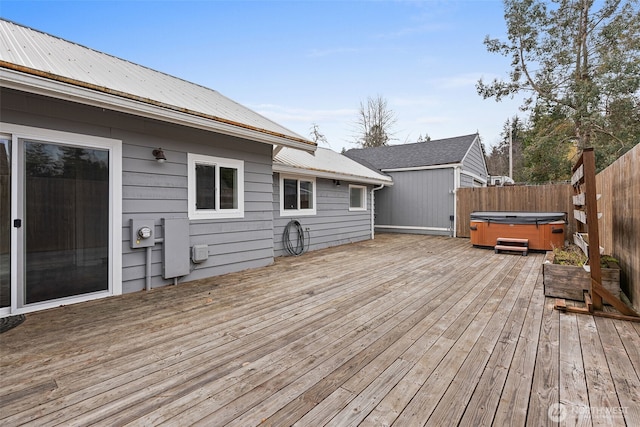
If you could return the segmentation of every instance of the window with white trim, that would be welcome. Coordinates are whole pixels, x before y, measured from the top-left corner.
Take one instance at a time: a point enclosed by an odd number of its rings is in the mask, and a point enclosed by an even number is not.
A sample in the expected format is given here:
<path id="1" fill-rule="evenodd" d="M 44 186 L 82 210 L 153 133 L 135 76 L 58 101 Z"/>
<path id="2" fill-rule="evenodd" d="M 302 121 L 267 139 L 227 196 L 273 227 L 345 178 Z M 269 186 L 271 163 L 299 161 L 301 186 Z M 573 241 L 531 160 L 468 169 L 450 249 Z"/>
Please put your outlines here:
<path id="1" fill-rule="evenodd" d="M 316 193 L 315 189 L 316 183 L 315 178 L 307 178 L 286 176 L 280 175 L 280 212 L 281 216 L 316 215 Z"/>
<path id="2" fill-rule="evenodd" d="M 244 217 L 244 161 L 188 153 L 187 157 L 188 169 L 188 211 L 190 219 L 206 219 L 239 218 Z"/>
<path id="3" fill-rule="evenodd" d="M 366 198 L 367 190 L 365 186 L 353 185 L 349 185 L 349 211 L 363 211 L 367 209 L 367 202 Z"/>

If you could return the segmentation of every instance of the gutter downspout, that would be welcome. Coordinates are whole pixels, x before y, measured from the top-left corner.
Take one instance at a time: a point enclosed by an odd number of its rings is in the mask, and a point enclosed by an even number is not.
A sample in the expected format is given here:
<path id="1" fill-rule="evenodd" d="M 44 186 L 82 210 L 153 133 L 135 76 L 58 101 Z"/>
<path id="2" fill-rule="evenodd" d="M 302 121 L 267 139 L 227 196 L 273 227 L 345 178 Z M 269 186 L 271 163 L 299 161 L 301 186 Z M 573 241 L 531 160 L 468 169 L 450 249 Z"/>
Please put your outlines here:
<path id="1" fill-rule="evenodd" d="M 382 184 L 378 187 L 373 187 L 371 191 L 371 239 L 373 240 L 375 237 L 375 230 L 374 232 L 375 224 L 375 191 L 380 190 L 386 186 Z"/>
<path id="2" fill-rule="evenodd" d="M 460 181 L 461 167 L 457 165 L 454 169 L 454 188 L 452 192 L 453 194 L 453 214 L 454 218 L 453 223 L 452 237 L 457 237 L 457 224 L 458 220 L 457 213 L 457 190 L 460 186 Z"/>

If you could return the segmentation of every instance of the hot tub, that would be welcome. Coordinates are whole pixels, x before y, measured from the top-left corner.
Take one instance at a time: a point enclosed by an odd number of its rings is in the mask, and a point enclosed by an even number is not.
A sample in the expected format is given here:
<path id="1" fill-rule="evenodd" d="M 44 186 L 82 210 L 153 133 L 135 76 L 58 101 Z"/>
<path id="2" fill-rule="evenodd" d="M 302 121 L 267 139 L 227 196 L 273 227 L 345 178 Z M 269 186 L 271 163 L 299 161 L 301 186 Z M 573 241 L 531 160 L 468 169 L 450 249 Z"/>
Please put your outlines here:
<path id="1" fill-rule="evenodd" d="M 532 250 L 552 250 L 556 247 L 564 247 L 565 237 L 565 230 L 567 222 L 567 214 L 563 212 L 475 212 L 470 214 L 470 231 L 471 243 L 475 246 L 487 246 L 494 247 L 498 238 L 508 238 L 529 239 L 528 247 Z"/>

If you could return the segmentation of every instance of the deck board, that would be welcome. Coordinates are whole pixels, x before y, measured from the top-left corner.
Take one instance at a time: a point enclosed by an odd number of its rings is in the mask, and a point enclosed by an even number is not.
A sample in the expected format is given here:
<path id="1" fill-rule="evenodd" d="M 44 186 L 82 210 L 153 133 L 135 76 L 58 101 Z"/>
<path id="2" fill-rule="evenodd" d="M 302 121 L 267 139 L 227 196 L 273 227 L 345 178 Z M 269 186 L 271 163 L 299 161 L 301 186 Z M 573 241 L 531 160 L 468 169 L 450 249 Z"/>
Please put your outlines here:
<path id="1" fill-rule="evenodd" d="M 0 423 L 4 425 L 132 425 L 340 426 L 421 425 L 557 425 L 553 416 L 565 417 L 559 424 L 640 426 L 640 327 L 634 323 L 554 311 L 554 300 L 543 296 L 541 266 L 544 254 L 500 254 L 472 247 L 468 240 L 431 236 L 380 234 L 376 239 L 276 260 L 273 265 L 198 281 L 28 314 L 24 323 L 0 336 Z"/>
<path id="2" fill-rule="evenodd" d="M 468 404 L 464 408 L 464 415 L 461 421 L 462 425 L 471 425 L 476 426 L 491 425 L 497 409 L 500 397 L 505 386 L 507 375 L 516 351 L 516 346 L 526 319 L 522 314 L 526 312 L 531 300 L 531 296 L 534 291 L 538 274 L 530 263 L 521 273 L 517 280 L 523 283 L 522 288 L 513 307 L 508 316 L 495 347 L 491 351 L 490 357 L 483 371 L 477 386 L 484 393 L 473 393 Z"/>
<path id="3" fill-rule="evenodd" d="M 621 408 L 616 392 L 612 377 L 608 369 L 604 369 L 607 365 L 607 359 L 598 332 L 594 319 L 590 316 L 577 316 L 581 345 L 590 350 L 582 352 L 585 370 L 584 371 L 588 390 L 590 407 L 597 408 Z M 603 412 L 598 409 L 599 413 L 593 413 L 592 422 L 594 426 L 621 426 L 625 425 L 623 413 L 619 412 Z"/>
<path id="4" fill-rule="evenodd" d="M 566 415 L 565 421 L 571 425 L 582 426 L 591 426 L 592 422 L 590 412 L 582 353 L 575 350 L 580 348 L 580 338 L 578 326 L 577 314 L 569 313 L 560 317 L 559 380 L 560 402 Z"/>
<path id="5" fill-rule="evenodd" d="M 606 354 L 611 376 L 612 376 L 618 399 L 620 403 L 620 408 L 599 408 L 592 407 L 591 410 L 595 412 L 594 416 L 606 416 L 611 412 L 615 414 L 621 412 L 628 426 L 633 426 L 640 425 L 640 378 L 635 370 L 619 334 L 617 332 L 615 325 L 616 321 L 604 318 L 596 318 L 595 320 L 603 347 L 606 349 Z M 637 347 L 633 351 L 640 351 Z"/>

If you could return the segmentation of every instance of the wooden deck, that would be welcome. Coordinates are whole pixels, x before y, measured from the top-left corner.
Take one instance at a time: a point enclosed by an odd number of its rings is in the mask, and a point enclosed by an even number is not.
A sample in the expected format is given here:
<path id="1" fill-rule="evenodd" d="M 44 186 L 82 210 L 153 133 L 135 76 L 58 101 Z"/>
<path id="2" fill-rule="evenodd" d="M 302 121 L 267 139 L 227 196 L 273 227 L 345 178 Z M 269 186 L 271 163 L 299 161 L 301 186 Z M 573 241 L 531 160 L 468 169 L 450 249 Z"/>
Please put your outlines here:
<path id="1" fill-rule="evenodd" d="M 558 313 L 543 295 L 541 269 L 543 254 L 530 253 L 527 257 L 472 248 L 468 240 L 428 236 L 381 234 L 375 240 L 318 251 L 295 258 L 280 258 L 271 266 L 200 281 L 30 314 L 21 326 L 0 335 L 0 425 L 147 425 L 322 426 L 507 425 L 520 426 L 573 425 L 640 426 L 640 324 L 583 315 Z"/>

